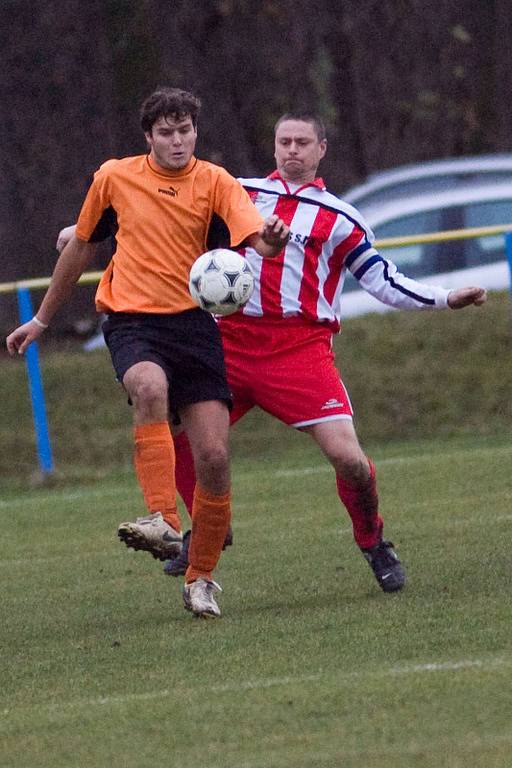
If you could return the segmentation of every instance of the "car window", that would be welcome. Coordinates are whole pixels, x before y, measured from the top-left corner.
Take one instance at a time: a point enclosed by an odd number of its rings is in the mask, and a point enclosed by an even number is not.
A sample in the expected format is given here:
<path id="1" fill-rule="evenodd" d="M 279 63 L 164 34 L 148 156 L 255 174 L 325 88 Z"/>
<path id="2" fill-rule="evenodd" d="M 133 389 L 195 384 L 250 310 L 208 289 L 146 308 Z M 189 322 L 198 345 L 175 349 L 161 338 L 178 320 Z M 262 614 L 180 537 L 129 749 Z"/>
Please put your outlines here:
<path id="1" fill-rule="evenodd" d="M 399 270 L 411 277 L 418 277 L 429 274 L 435 271 L 434 265 L 436 258 L 437 244 L 417 244 L 400 247 L 382 248 L 382 255 L 396 264 Z M 441 229 L 442 210 L 432 210 L 419 212 L 387 222 L 375 227 L 375 234 L 377 239 L 418 235 L 437 231 Z"/>
<path id="2" fill-rule="evenodd" d="M 512 199 L 492 201 L 478 202 L 467 204 L 464 208 L 464 221 L 463 226 L 468 228 L 508 224 L 512 224 Z M 505 242 L 504 235 L 497 235 L 477 238 L 466 241 L 465 249 L 467 266 L 477 266 L 481 264 L 491 263 L 505 258 Z"/>
<path id="3" fill-rule="evenodd" d="M 395 263 L 398 269 L 409 277 L 418 278 L 440 271 L 438 263 L 440 248 L 438 244 L 418 244 L 399 247 L 381 248 L 380 252 L 383 257 Z M 383 238 L 410 236 L 438 231 L 442 228 L 443 216 L 443 209 L 424 211 L 394 219 L 373 227 L 377 241 Z M 360 287 L 354 277 L 347 275 L 345 290 L 353 290 Z"/>
<path id="4" fill-rule="evenodd" d="M 407 276 L 417 279 L 421 279 L 427 276 L 463 268 L 489 264 L 506 258 L 504 234 L 463 240 L 454 240 L 442 243 L 424 244 L 379 249 L 383 257 L 395 263 L 399 270 Z M 447 230 L 485 226 L 512 224 L 512 199 L 476 202 L 426 211 L 399 217 L 373 227 L 377 240 L 392 237 L 401 237 Z M 349 274 L 346 279 L 345 290 L 348 291 L 360 288 L 358 282 Z"/>

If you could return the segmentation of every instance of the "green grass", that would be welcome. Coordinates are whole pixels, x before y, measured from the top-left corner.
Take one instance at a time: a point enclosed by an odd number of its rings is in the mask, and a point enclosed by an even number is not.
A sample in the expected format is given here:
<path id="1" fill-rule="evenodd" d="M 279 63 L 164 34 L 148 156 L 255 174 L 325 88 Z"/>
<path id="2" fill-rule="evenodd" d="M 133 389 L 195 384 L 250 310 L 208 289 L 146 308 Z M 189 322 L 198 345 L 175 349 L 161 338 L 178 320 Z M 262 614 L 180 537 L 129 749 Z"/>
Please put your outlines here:
<path id="1" fill-rule="evenodd" d="M 512 422 L 510 297 L 492 294 L 487 307 L 456 313 L 400 313 L 349 320 L 336 343 L 337 358 L 356 410 L 358 432 L 376 463 L 387 536 L 393 539 L 407 567 L 409 583 L 401 595 L 383 595 L 353 543 L 347 517 L 337 501 L 333 476 L 311 441 L 255 410 L 232 433 L 235 545 L 224 554 L 219 570 L 223 618 L 216 622 L 197 622 L 181 608 L 180 583 L 167 577 L 148 555 L 126 551 L 114 536 L 119 522 L 141 513 L 142 503 L 132 475 L 130 414 L 104 351 L 85 355 L 75 347 L 45 344 L 40 352 L 57 473 L 45 488 L 30 485 L 36 464 L 33 431 L 23 363 L 1 355 L 0 486 L 0 572 L 3 584 L 0 635 L 0 763 L 3 768 L 147 768 L 162 764 L 194 768 L 511 768 L 512 756 L 512 670 L 510 548 L 512 450 L 509 437 Z"/>
<path id="2" fill-rule="evenodd" d="M 506 437 L 413 441 L 374 446 L 386 532 L 393 539 L 408 570 L 409 584 L 400 595 L 383 595 L 353 543 L 347 517 L 337 501 L 332 475 L 308 438 L 286 431 L 286 439 L 255 458 L 241 452 L 233 459 L 235 545 L 224 553 L 217 577 L 225 589 L 220 598 L 224 618 L 209 622 L 196 620 L 181 608 L 180 583 L 161 574 L 161 566 L 143 553 L 130 553 L 118 543 L 114 534 L 119 521 L 139 513 L 142 505 L 131 474 L 119 472 L 106 480 L 2 494 L 0 564 L 2 583 L 0 714 L 0 763 L 3 768 L 148 767 L 173 764 L 182 768 L 503 768 L 512 766 L 512 658 L 510 580 L 510 546 L 512 449 Z"/>

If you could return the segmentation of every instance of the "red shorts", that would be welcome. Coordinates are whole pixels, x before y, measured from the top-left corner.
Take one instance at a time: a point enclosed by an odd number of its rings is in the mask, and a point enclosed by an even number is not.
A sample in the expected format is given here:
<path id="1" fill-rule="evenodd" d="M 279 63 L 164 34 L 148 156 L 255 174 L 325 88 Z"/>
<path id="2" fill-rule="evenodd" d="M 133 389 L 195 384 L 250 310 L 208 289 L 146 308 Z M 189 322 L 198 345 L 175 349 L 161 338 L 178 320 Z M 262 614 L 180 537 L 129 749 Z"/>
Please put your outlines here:
<path id="1" fill-rule="evenodd" d="M 258 406 L 288 425 L 298 428 L 330 420 L 352 419 L 353 413 L 349 397 L 334 363 L 334 355 L 332 351 L 332 332 L 323 326 L 309 323 L 300 318 L 272 318 L 246 317 L 238 314 L 219 320 L 223 342 L 228 381 L 234 400 L 231 422 L 235 422 L 254 406 Z"/>

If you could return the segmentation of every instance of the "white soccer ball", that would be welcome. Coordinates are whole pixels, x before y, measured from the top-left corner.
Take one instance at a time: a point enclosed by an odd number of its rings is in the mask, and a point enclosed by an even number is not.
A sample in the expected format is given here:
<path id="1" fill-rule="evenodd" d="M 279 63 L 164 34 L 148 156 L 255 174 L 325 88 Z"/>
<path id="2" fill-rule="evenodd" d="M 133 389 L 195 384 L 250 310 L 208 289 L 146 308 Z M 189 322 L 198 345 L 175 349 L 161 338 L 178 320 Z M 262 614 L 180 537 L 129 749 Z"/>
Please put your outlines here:
<path id="1" fill-rule="evenodd" d="M 201 308 L 217 315 L 229 315 L 235 312 L 249 300 L 254 287 L 254 278 L 250 267 L 245 258 L 236 252 L 228 249 L 218 248 L 202 254 L 193 264 L 190 272 L 189 283 L 190 294 Z"/>

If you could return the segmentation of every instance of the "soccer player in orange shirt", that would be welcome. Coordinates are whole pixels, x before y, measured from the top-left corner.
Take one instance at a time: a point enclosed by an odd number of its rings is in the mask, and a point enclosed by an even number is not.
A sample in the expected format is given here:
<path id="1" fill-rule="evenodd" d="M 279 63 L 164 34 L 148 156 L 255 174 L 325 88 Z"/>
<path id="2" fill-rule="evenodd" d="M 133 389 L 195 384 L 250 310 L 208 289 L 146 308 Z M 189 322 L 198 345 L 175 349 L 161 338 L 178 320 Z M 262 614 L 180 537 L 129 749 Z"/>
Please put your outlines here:
<path id="1" fill-rule="evenodd" d="M 149 551 L 163 560 L 179 553 L 182 544 L 181 526 L 176 507 L 173 442 L 168 419 L 178 418 L 187 432 L 193 454 L 197 483 L 193 504 L 193 526 L 183 595 L 185 608 L 200 616 L 220 616 L 215 594 L 221 589 L 212 578 L 229 528 L 231 514 L 228 445 L 230 392 L 226 379 L 220 334 L 212 315 L 197 308 L 188 291 L 188 274 L 193 261 L 207 249 L 208 229 L 215 214 L 228 226 L 232 247 L 251 246 L 266 258 L 276 255 L 287 241 L 289 230 L 275 214 L 263 220 L 243 187 L 223 169 L 194 157 L 200 101 L 192 94 L 175 88 L 160 88 L 145 100 L 141 109 L 141 122 L 150 154 L 109 160 L 95 174 L 79 215 L 75 233 L 58 258 L 50 284 L 35 318 L 14 330 L 6 339 L 9 352 L 22 354 L 30 343 L 40 336 L 93 258 L 98 244 L 116 224 L 116 249 L 97 289 L 96 309 L 108 316 L 103 329 L 118 379 L 122 383 L 133 406 L 136 474 L 150 515 L 119 527 L 119 534 L 128 546 Z"/>

